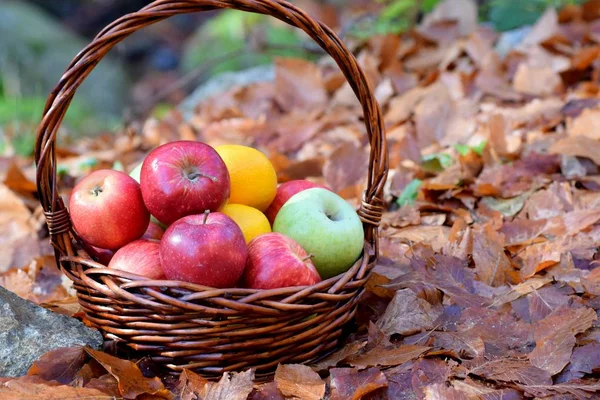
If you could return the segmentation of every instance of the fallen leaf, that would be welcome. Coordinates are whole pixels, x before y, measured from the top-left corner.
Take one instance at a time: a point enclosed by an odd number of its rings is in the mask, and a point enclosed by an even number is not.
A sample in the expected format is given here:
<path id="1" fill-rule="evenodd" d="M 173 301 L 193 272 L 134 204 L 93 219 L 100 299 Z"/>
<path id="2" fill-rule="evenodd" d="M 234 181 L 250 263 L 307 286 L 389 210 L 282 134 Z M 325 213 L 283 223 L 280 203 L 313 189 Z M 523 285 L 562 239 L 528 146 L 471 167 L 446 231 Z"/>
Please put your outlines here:
<path id="1" fill-rule="evenodd" d="M 158 377 L 152 378 L 145 378 L 137 365 L 127 360 L 123 360 L 105 353 L 88 348 L 84 348 L 86 352 L 97 361 L 117 380 L 119 391 L 125 399 L 134 399 L 138 396 L 144 394 L 150 394 L 162 397 L 168 399 L 172 398 L 171 393 L 165 389 L 163 384 Z"/>
<path id="2" fill-rule="evenodd" d="M 570 362 L 565 370 L 557 378 L 557 383 L 562 383 L 581 378 L 586 374 L 593 374 L 600 371 L 600 343 L 591 343 L 586 345 L 575 348 L 572 354 Z"/>
<path id="3" fill-rule="evenodd" d="M 483 282 L 491 286 L 500 286 L 506 283 L 517 283 L 514 278 L 515 272 L 509 260 L 504 251 L 504 238 L 495 231 L 490 224 L 486 224 L 483 228 L 474 232 L 473 251 L 473 257 L 475 264 L 475 273 L 477 278 Z"/>
<path id="4" fill-rule="evenodd" d="M 321 109 L 325 107 L 327 100 L 327 95 L 321 73 L 320 69 L 313 63 L 301 59 L 283 58 L 277 58 L 275 61 L 275 97 L 280 105 L 285 109 L 289 111 L 296 109 L 307 110 Z"/>
<path id="5" fill-rule="evenodd" d="M 6 400 L 55 400 L 78 399 L 109 400 L 113 400 L 114 397 L 96 389 L 90 388 L 82 388 L 63 385 L 57 385 L 49 382 L 43 383 L 39 382 L 28 382 L 21 378 L 5 382 L 0 384 L 0 395 Z"/>
<path id="6" fill-rule="evenodd" d="M 501 294 L 495 298 L 493 305 L 498 306 L 508 303 L 512 302 L 530 293 L 534 292 L 538 289 L 551 282 L 551 279 L 545 278 L 533 278 L 528 280 L 517 285 L 511 287 L 507 287 L 507 291 Z"/>
<path id="7" fill-rule="evenodd" d="M 545 318 L 555 310 L 563 306 L 568 306 L 572 299 L 556 286 L 548 286 L 548 287 L 537 289 L 528 295 L 529 305 L 529 312 L 532 323 L 535 323 Z M 535 279 L 531 279 L 527 282 L 534 280 Z"/>
<path id="8" fill-rule="evenodd" d="M 330 370 L 330 383 L 331 391 L 330 400 L 358 400 L 370 393 L 380 388 L 387 387 L 388 382 L 384 374 L 378 368 L 370 368 L 365 370 L 359 371 L 355 369 L 347 368 L 335 368 Z"/>
<path id="9" fill-rule="evenodd" d="M 285 398 L 277 388 L 277 384 L 274 382 L 269 382 L 269 383 L 262 385 L 256 390 L 252 392 L 248 398 L 248 400 L 285 400 Z"/>
<path id="10" fill-rule="evenodd" d="M 232 373 L 226 372 L 218 382 L 210 382 L 205 388 L 205 392 L 200 393 L 203 400 L 246 400 L 253 389 L 254 372 L 251 369 L 246 371 L 237 373 Z"/>
<path id="11" fill-rule="evenodd" d="M 504 358 L 494 359 L 495 360 L 486 361 L 474 367 L 469 369 L 468 373 L 486 379 L 504 382 L 520 383 L 524 385 L 543 385 L 552 383 L 551 376 L 548 372 L 535 366 L 531 365 L 527 359 Z"/>
<path id="12" fill-rule="evenodd" d="M 376 366 L 396 366 L 417 358 L 430 349 L 431 347 L 415 345 L 402 345 L 397 347 L 379 346 L 369 350 L 362 354 L 357 354 L 347 359 L 348 364 L 352 366 L 364 368 Z"/>
<path id="13" fill-rule="evenodd" d="M 590 399 L 593 394 L 600 392 L 600 383 L 593 381 L 575 381 L 561 384 L 531 385 L 516 385 L 522 390 L 531 396 L 544 397 L 554 396 L 560 394 L 569 394 L 573 396 L 577 399 Z"/>
<path id="14" fill-rule="evenodd" d="M 461 36 L 466 36 L 475 31 L 477 27 L 478 16 L 477 3 L 472 0 L 443 0 L 437 4 L 435 8 L 431 13 L 427 14 L 423 20 L 422 26 L 426 28 L 439 21 L 457 21 L 459 32 Z"/>
<path id="15" fill-rule="evenodd" d="M 367 342 L 365 341 L 354 341 L 344 345 L 341 349 L 335 352 L 329 356 L 322 360 L 316 364 L 312 365 L 313 369 L 317 371 L 323 371 L 328 369 L 332 367 L 336 367 L 338 363 L 353 355 L 357 353 L 366 346 Z"/>
<path id="16" fill-rule="evenodd" d="M 119 383 L 112 374 L 105 374 L 95 378 L 91 379 L 85 386 L 86 388 L 90 388 L 98 390 L 102 392 L 111 396 L 111 399 L 122 396 L 119 387 Z"/>
<path id="17" fill-rule="evenodd" d="M 542 320 L 538 322 L 534 329 L 534 336 L 536 343 L 536 347 L 529 355 L 529 359 L 534 366 L 545 370 L 552 375 L 554 375 L 561 371 L 567 364 L 571 357 L 572 350 L 575 344 L 575 335 L 586 331 L 597 318 L 595 311 L 589 308 L 581 308 L 575 309 L 563 307 L 556 310 Z"/>
<path id="18" fill-rule="evenodd" d="M 56 381 L 62 384 L 70 384 L 73 380 L 78 372 L 86 362 L 88 357 L 83 347 L 69 347 L 65 348 L 59 348 L 51 351 L 41 356 L 28 370 L 28 375 L 33 376 L 38 376 L 43 379 L 49 381 Z"/>
<path id="19" fill-rule="evenodd" d="M 368 154 L 361 148 L 351 142 L 345 142 L 335 149 L 326 161 L 323 167 L 323 174 L 329 187 L 335 192 L 339 192 L 349 187 L 362 183 L 366 176 L 368 161 Z"/>
<path id="20" fill-rule="evenodd" d="M 521 63 L 516 71 L 513 83 L 513 88 L 518 92 L 530 95 L 545 96 L 551 95 L 556 93 L 560 87 L 562 82 L 559 74 L 550 67 L 532 67 L 524 63 Z"/>
<path id="21" fill-rule="evenodd" d="M 594 108 L 586 108 L 576 117 L 572 119 L 567 119 L 567 132 L 572 136 L 584 136 L 594 140 L 600 140 L 600 133 L 595 128 L 600 122 L 600 107 Z"/>
<path id="22" fill-rule="evenodd" d="M 194 400 L 198 399 L 199 393 L 204 392 L 204 387 L 208 384 L 208 380 L 188 369 L 183 369 L 179 377 L 178 390 L 179 391 L 178 395 L 181 400 Z"/>
<path id="23" fill-rule="evenodd" d="M 381 331 L 389 335 L 398 334 L 406 336 L 425 330 L 432 329 L 434 321 L 442 314 L 442 310 L 433 306 L 426 301 L 418 297 L 409 289 L 403 289 L 397 291 L 382 317 L 378 320 L 377 325 Z"/>
<path id="24" fill-rule="evenodd" d="M 37 236 L 36 228 L 32 220 L 32 215 L 25 203 L 4 184 L 0 184 L 0 272 L 4 272 L 11 267 L 21 267 L 28 264 L 32 259 L 40 255 L 40 247 Z"/>
<path id="25" fill-rule="evenodd" d="M 425 399 L 430 400 L 469 400 L 469 397 L 463 392 L 456 389 L 455 388 L 444 383 L 438 383 L 425 387 L 424 391 L 425 395 Z"/>
<path id="26" fill-rule="evenodd" d="M 274 379 L 280 392 L 292 398 L 306 400 L 319 400 L 323 398 L 325 394 L 325 382 L 309 366 L 295 364 L 289 365 L 278 365 Z"/>

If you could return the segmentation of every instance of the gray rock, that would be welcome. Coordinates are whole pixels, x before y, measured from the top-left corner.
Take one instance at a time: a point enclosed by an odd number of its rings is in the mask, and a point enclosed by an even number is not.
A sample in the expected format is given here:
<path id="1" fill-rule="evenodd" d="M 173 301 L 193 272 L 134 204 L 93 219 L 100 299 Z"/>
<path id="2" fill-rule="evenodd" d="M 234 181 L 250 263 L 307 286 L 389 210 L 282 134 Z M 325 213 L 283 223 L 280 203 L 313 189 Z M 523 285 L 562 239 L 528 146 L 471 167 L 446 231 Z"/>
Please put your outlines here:
<path id="1" fill-rule="evenodd" d="M 249 85 L 253 83 L 273 81 L 275 78 L 275 70 L 273 65 L 263 65 L 235 72 L 224 72 L 210 79 L 205 83 L 200 86 L 181 103 L 179 107 L 185 117 L 189 118 L 193 112 L 195 107 L 204 100 L 213 96 L 227 91 L 235 87 L 241 87 Z"/>
<path id="2" fill-rule="evenodd" d="M 89 346 L 95 349 L 101 348 L 103 341 L 102 335 L 96 330 L 87 327 L 79 321 L 70 317 L 54 313 L 21 298 L 0 286 L 0 377 L 6 376 L 11 377 L 25 375 L 32 363 L 45 353 L 56 348 L 76 346 Z"/>
<path id="3" fill-rule="evenodd" d="M 63 26 L 54 18 L 35 6 L 23 1 L 3 0 L 0 4 L 0 81 L 2 82 L 5 95 L 21 97 L 39 96 L 45 98 L 60 78 L 70 62 L 89 42 Z M 119 116 L 125 103 L 128 79 L 121 64 L 109 55 L 97 66 L 80 88 L 74 100 L 81 108 L 94 113 L 94 115 Z"/>

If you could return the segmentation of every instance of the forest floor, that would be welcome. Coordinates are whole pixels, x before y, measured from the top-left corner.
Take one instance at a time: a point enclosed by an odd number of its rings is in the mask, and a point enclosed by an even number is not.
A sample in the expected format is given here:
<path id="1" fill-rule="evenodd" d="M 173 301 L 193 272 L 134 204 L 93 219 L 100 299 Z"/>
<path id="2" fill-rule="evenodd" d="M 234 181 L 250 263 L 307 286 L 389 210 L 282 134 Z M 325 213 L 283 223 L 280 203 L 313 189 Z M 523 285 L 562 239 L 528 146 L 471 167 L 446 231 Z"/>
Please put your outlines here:
<path id="1" fill-rule="evenodd" d="M 592 399 L 600 394 L 600 274 L 598 245 L 600 238 L 600 28 L 600 8 L 572 6 L 559 12 L 548 10 L 521 42 L 500 56 L 494 47 L 499 34 L 477 23 L 476 15 L 439 8 L 408 34 L 376 37 L 353 47 L 383 109 L 391 167 L 385 191 L 387 206 L 379 232 L 380 259 L 361 299 L 357 316 L 358 327 L 339 351 L 311 368 L 297 365 L 280 365 L 272 382 L 253 385 L 251 372 L 227 374 L 216 384 L 189 372 L 176 381 L 151 376 L 143 361 L 138 364 L 84 348 L 46 354 L 24 378 L 0 378 L 0 393 L 12 396 L 112 396 L 129 398 L 236 399 L 318 398 L 343 399 Z M 116 137 L 108 135 L 61 145 L 57 150 L 61 192 L 65 200 L 77 179 L 95 168 L 119 168 L 128 172 L 151 149 L 170 140 L 200 140 L 210 144 L 239 143 L 257 147 L 270 156 L 281 180 L 309 179 L 326 184 L 357 207 L 365 186 L 369 152 L 361 107 L 340 72 L 328 59 L 317 63 L 283 57 L 275 62 L 275 80 L 236 88 L 199 104 L 190 121 L 174 111 L 161 120 L 150 119 Z M 13 158 L 0 160 L 0 244 L 0 284 L 24 298 L 58 311 L 84 319 L 69 287 L 55 267 L 37 195 L 31 159 Z"/>

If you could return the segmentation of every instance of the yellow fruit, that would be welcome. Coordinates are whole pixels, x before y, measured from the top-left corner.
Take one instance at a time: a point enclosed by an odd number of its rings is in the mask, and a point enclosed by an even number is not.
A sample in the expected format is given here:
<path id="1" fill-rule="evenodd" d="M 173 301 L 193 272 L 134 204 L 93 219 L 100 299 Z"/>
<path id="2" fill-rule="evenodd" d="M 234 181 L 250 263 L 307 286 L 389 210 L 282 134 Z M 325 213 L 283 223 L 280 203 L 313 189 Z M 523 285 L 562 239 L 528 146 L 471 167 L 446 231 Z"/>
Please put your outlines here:
<path id="1" fill-rule="evenodd" d="M 247 244 L 255 237 L 262 234 L 271 232 L 271 229 L 269 221 L 263 213 L 256 209 L 245 205 L 237 204 L 226 204 L 221 210 L 221 212 L 229 216 L 236 222 L 243 232 Z"/>
<path id="2" fill-rule="evenodd" d="M 277 189 L 277 177 L 275 169 L 267 157 L 259 151 L 250 147 L 238 145 L 223 145 L 214 147 L 227 166 L 230 175 L 231 187 L 229 203 L 246 205 L 257 209 L 264 212 L 269 206 L 275 197 Z"/>

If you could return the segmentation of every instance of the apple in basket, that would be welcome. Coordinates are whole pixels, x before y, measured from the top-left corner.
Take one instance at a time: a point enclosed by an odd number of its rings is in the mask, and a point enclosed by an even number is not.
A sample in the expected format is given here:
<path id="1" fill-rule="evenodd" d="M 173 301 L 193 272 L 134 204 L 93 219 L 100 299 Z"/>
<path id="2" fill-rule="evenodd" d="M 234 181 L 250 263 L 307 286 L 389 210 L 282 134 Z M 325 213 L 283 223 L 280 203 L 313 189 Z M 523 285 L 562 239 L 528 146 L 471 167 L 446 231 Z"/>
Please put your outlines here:
<path id="1" fill-rule="evenodd" d="M 160 246 L 159 241 L 153 240 L 140 239 L 130 243 L 118 250 L 112 258 L 108 266 L 110 268 L 121 270 L 152 279 L 166 279 L 160 261 L 159 250 Z"/>
<path id="2" fill-rule="evenodd" d="M 132 178 L 136 180 L 139 184 L 141 180 L 140 177 L 143 162 L 140 162 L 129 174 Z M 151 224 L 153 223 L 164 229 L 166 226 L 159 221 L 152 215 L 151 214 L 150 220 Z"/>
<path id="3" fill-rule="evenodd" d="M 242 279 L 244 287 L 256 289 L 270 289 L 295 286 L 306 286 L 316 284 L 322 280 L 310 259 L 312 256 L 307 254 L 304 250 L 296 241 L 279 233 L 266 233 L 255 238 L 248 244 L 248 257 Z"/>
<path id="4" fill-rule="evenodd" d="M 306 252 L 313 255 L 312 261 L 322 278 L 326 279 L 347 271 L 359 257 L 362 251 L 364 243 L 364 233 L 361 221 L 353 207 L 341 197 L 331 191 L 320 188 L 312 188 L 297 193 L 286 202 L 278 213 L 273 226 L 273 231 L 282 233 L 298 242 Z"/>
<path id="5" fill-rule="evenodd" d="M 147 230 L 145 232 L 142 237 L 142 239 L 149 239 L 160 240 L 164 234 L 164 230 L 157 224 L 151 221 L 148 226 Z"/>
<path id="6" fill-rule="evenodd" d="M 189 282 L 211 287 L 222 288 L 235 287 L 243 272 L 247 257 L 247 246 L 242 232 L 238 225 L 228 216 L 220 212 L 207 213 L 196 215 L 189 215 L 178 220 L 169 226 L 160 243 L 160 257 L 164 273 L 168 279 Z"/>
<path id="7" fill-rule="evenodd" d="M 318 188 L 330 189 L 325 186 L 306 180 L 291 180 L 280 185 L 277 189 L 275 198 L 267 209 L 264 214 L 266 215 L 272 226 L 277 214 L 283 205 L 294 195 L 304 190 L 311 188 Z"/>
<path id="8" fill-rule="evenodd" d="M 148 227 L 150 215 L 144 203 L 139 184 L 132 178 L 125 173 L 113 170 L 98 170 L 85 177 L 74 187 L 69 202 L 69 209 L 74 228 L 80 238 L 88 244 L 99 248 L 112 250 L 117 249 L 141 237 Z"/>
<path id="9" fill-rule="evenodd" d="M 164 224 L 169 225 L 184 216 L 203 213 L 205 210 L 216 211 L 222 207 L 229 198 L 230 190 L 230 180 L 227 167 L 217 152 L 207 144 L 193 141 L 175 141 L 160 146 L 152 151 L 146 158 L 143 163 L 140 176 L 141 189 L 144 201 L 151 214 Z"/>

